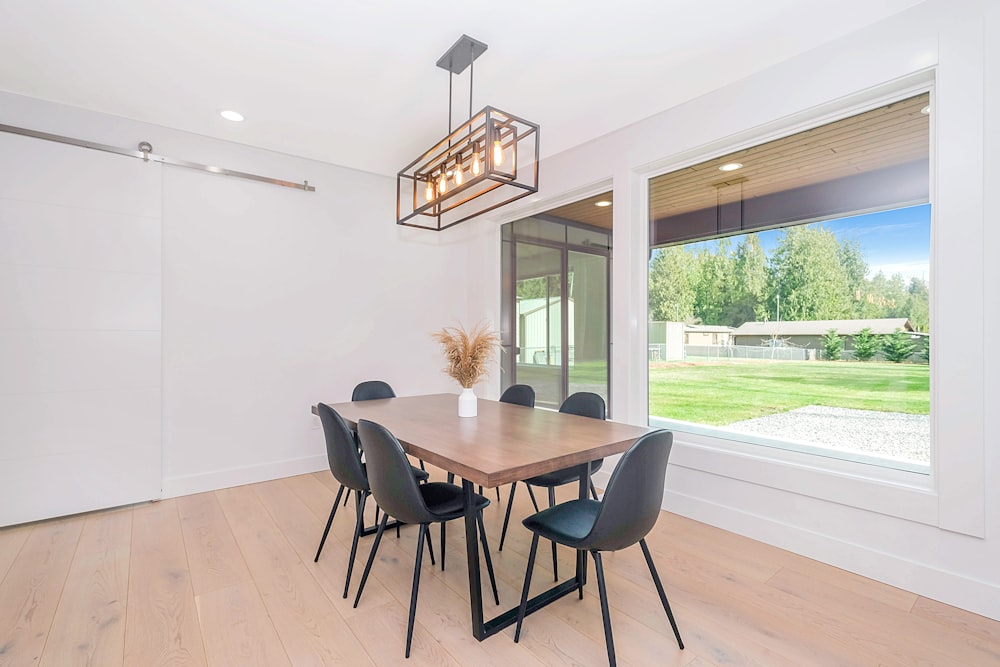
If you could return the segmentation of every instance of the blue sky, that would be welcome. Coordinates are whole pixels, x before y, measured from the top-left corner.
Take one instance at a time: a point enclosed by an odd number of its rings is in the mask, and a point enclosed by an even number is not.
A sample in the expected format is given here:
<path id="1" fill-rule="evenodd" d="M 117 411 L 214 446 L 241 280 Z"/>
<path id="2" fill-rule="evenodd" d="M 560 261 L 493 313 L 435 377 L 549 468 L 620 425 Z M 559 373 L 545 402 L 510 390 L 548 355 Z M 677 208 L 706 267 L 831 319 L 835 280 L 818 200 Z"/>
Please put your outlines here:
<path id="1" fill-rule="evenodd" d="M 887 277 L 899 272 L 907 282 L 913 277 L 929 280 L 930 219 L 931 208 L 929 204 L 873 213 L 814 223 L 834 233 L 839 239 L 857 241 L 869 266 L 869 279 L 881 270 Z M 769 256 L 774 249 L 782 230 L 770 230 L 758 233 L 762 248 Z M 712 248 L 717 241 L 705 241 L 703 247 Z M 733 243 L 738 245 L 740 237 L 733 237 Z"/>

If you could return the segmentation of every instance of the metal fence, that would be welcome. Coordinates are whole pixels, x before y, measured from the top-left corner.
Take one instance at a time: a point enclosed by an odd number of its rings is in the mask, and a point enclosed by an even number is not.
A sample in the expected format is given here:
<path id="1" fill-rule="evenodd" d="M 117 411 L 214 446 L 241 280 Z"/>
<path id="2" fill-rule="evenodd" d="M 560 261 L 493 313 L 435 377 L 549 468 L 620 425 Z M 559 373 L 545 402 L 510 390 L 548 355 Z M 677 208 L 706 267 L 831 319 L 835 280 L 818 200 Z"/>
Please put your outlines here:
<path id="1" fill-rule="evenodd" d="M 803 348 L 751 346 L 737 345 L 726 346 L 718 345 L 683 345 L 683 358 L 667 359 L 667 346 L 663 344 L 649 344 L 648 361 L 672 361 L 694 359 L 748 359 L 794 361 L 815 360 L 815 350 Z"/>

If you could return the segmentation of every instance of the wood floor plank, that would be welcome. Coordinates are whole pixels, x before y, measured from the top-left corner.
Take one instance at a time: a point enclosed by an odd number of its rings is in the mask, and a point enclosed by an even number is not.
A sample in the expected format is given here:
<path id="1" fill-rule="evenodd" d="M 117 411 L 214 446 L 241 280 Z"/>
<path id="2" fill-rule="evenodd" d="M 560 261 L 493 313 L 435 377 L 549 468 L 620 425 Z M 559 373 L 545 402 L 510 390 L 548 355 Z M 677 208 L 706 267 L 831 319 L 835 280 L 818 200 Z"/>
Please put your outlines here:
<path id="1" fill-rule="evenodd" d="M 365 611 L 350 618 L 346 621 L 360 640 L 368 649 L 375 663 L 381 667 L 394 667 L 405 663 L 409 667 L 439 667 L 460 665 L 441 644 L 421 623 L 419 617 L 415 620 L 410 659 L 405 661 L 405 642 L 407 622 L 407 609 L 396 601 L 380 605 L 366 607 Z"/>
<path id="2" fill-rule="evenodd" d="M 0 666 L 34 664 L 40 659 L 85 520 L 82 516 L 46 521 L 33 525 L 16 559 L 10 567 L 0 587 Z"/>
<path id="3" fill-rule="evenodd" d="M 196 603 L 205 641 L 206 652 L 209 664 L 272 667 L 279 667 L 290 663 L 253 582 L 242 582 L 224 589 L 218 589 L 196 596 Z"/>
<path id="4" fill-rule="evenodd" d="M 0 583 L 2 583 L 8 571 L 28 537 L 32 529 L 32 525 L 19 525 L 0 529 Z"/>
<path id="5" fill-rule="evenodd" d="M 364 665 L 372 662 L 365 649 L 336 610 L 305 564 L 284 536 L 280 528 L 271 518 L 254 490 L 249 487 L 237 487 L 216 492 L 221 505 L 246 561 L 270 618 L 292 664 L 339 665 Z"/>
<path id="6" fill-rule="evenodd" d="M 1000 647 L 1000 623 L 974 613 L 923 597 L 918 597 L 912 608 L 912 613 L 918 616 L 929 619 L 963 633 L 970 633 L 995 646 Z"/>
<path id="7" fill-rule="evenodd" d="M 163 502 L 0 530 L 0 618 L 0 665 L 78 665 L 235 664 L 402 665 L 417 527 L 403 527 L 401 540 L 386 534 L 359 608 L 351 605 L 373 537 L 362 538 L 350 600 L 340 598 L 354 520 L 353 507 L 341 508 L 319 564 L 311 561 L 338 485 L 326 471 Z M 1000 623 L 678 516 L 664 513 L 647 539 L 687 647 L 679 651 L 638 547 L 603 555 L 619 665 L 794 667 L 820 665 L 880 667 L 1000 665 Z M 480 643 L 470 635 L 464 528 L 459 520 L 448 527 L 446 572 L 424 560 L 412 656 L 407 665 L 607 665 L 604 636 L 592 560 L 584 601 L 571 594 L 528 618 L 520 644 L 512 643 L 513 627 Z M 505 551 L 496 551 L 508 494 L 484 513 L 504 610 L 516 604 L 524 578 L 530 535 L 520 523 L 533 510 L 522 486 L 516 497 Z M 536 593 L 552 585 L 550 551 L 542 543 L 531 590 Z M 561 577 L 573 575 L 573 550 L 559 549 Z M 560 501 L 575 497 L 576 489 L 567 486 L 556 493 Z M 484 583 L 486 616 L 497 610 Z M 443 480 L 445 473 L 431 466 L 432 479 Z M 439 550 L 437 526 L 433 530 L 436 555 Z"/>
<path id="8" fill-rule="evenodd" d="M 207 664 L 176 503 L 173 499 L 135 507 L 133 515 L 131 560 L 125 641 L 125 665 Z"/>
<path id="9" fill-rule="evenodd" d="M 87 516 L 50 631 L 60 641 L 47 643 L 41 658 L 42 666 L 61 667 L 66 665 L 99 666 L 123 664 L 132 526 L 132 509 L 93 513 Z"/>
<path id="10" fill-rule="evenodd" d="M 347 542 L 335 538 L 333 528 L 318 562 L 313 562 L 317 545 L 325 523 L 305 506 L 283 479 L 255 485 L 255 490 L 260 500 L 280 528 L 283 534 L 341 616 L 347 618 L 355 614 L 353 600 L 374 536 L 361 537 L 359 544 L 349 597 L 343 599 L 343 591 L 350 551 L 350 540 L 356 515 L 353 505 L 339 510 L 334 525 L 351 526 Z M 391 597 L 378 580 L 372 580 L 366 587 L 365 596 L 368 601 L 378 604 L 390 601 Z M 372 512 L 369 520 L 375 520 Z M 327 503 L 332 503 L 332 496 Z"/>
<path id="11" fill-rule="evenodd" d="M 196 596 L 251 581 L 250 575 L 215 494 L 211 492 L 180 497 L 176 501 L 190 569 L 192 586 Z"/>
<path id="12" fill-rule="evenodd" d="M 803 607 L 803 617 L 823 626 L 827 634 L 844 638 L 883 661 L 887 659 L 902 664 L 921 664 L 1000 665 L 1000 648 L 994 644 L 978 641 L 978 637 L 948 628 L 920 616 L 908 613 L 820 580 L 803 575 L 789 568 L 784 568 L 768 582 L 769 586 L 809 603 Z M 853 619 L 849 624 L 838 614 L 830 610 L 850 608 Z M 905 645 L 898 644 L 892 638 L 901 634 L 912 637 Z"/>

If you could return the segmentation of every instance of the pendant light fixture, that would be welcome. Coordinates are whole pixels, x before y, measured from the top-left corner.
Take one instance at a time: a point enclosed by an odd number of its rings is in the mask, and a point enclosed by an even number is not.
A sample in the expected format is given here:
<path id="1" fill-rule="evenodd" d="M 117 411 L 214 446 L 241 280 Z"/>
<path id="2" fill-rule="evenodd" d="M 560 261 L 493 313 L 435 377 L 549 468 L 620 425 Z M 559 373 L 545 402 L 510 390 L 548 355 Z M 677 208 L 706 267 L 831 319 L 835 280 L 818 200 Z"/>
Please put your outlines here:
<path id="1" fill-rule="evenodd" d="M 538 191 L 539 125 L 489 106 L 473 115 L 472 104 L 474 62 L 487 48 L 486 44 L 464 34 L 437 62 L 437 66 L 449 71 L 449 134 L 397 174 L 397 224 L 439 231 Z M 457 128 L 452 128 L 452 84 L 454 76 L 469 68 L 469 119 Z"/>

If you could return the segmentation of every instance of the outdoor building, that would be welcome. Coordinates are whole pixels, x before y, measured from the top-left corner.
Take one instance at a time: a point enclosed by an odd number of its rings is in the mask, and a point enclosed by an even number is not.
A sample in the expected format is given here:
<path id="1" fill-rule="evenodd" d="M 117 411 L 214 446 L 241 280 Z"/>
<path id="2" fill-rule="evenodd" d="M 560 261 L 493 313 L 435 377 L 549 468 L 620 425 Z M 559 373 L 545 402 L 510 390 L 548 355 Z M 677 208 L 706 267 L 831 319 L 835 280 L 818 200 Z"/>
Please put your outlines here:
<path id="1" fill-rule="evenodd" d="M 734 328 L 727 326 L 705 325 L 685 325 L 684 330 L 684 345 L 717 345 L 728 346 L 733 342 L 731 338 Z"/>
<path id="2" fill-rule="evenodd" d="M 899 330 L 913 332 L 913 328 L 906 318 L 882 318 L 880 319 L 823 320 L 768 322 L 746 322 L 733 331 L 733 343 L 737 345 L 796 347 L 811 349 L 823 349 L 823 338 L 831 329 L 844 338 L 844 350 L 853 349 L 853 336 L 868 327 L 872 334 L 887 335 Z M 918 334 L 914 332 L 913 335 L 924 338 L 927 334 Z"/>
<path id="3" fill-rule="evenodd" d="M 520 359 L 519 363 L 549 365 L 561 363 L 561 351 L 560 324 L 561 304 L 559 296 L 547 299 L 543 298 L 520 299 L 518 303 Z M 568 304 L 569 318 L 568 340 L 569 360 L 572 364 L 574 341 L 574 301 L 569 299 Z"/>

